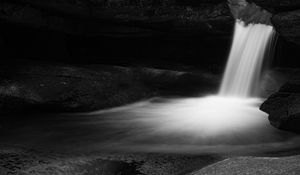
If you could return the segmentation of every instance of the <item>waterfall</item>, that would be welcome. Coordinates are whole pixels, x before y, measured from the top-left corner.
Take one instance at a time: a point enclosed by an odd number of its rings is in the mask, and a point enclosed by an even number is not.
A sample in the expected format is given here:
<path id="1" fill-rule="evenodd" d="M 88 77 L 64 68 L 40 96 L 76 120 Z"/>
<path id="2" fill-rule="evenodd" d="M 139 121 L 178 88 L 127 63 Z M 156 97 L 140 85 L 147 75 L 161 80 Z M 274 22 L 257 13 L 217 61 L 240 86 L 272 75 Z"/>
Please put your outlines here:
<path id="1" fill-rule="evenodd" d="M 194 152 L 205 151 L 213 145 L 232 145 L 223 150 L 226 152 L 236 145 L 251 145 L 259 143 L 272 143 L 277 140 L 278 135 L 273 127 L 269 123 L 266 113 L 259 110 L 259 106 L 263 100 L 254 96 L 254 92 L 258 89 L 260 76 L 264 58 L 272 49 L 271 45 L 274 34 L 275 33 L 272 26 L 261 24 L 247 24 L 238 20 L 235 26 L 235 31 L 231 51 L 219 93 L 209 95 L 200 97 L 171 99 L 158 98 L 151 100 L 141 102 L 123 107 L 99 111 L 90 114 L 98 120 L 107 119 L 112 121 L 98 122 L 107 124 L 108 123 L 118 129 L 118 133 L 122 130 L 129 133 L 116 138 L 117 142 L 122 144 L 117 145 L 116 149 L 124 148 L 136 150 L 157 151 L 191 152 L 190 145 L 195 146 Z M 111 146 L 107 146 L 111 148 L 115 146 L 114 142 Z M 104 128 L 102 125 L 98 128 Z M 98 136 L 98 132 L 94 135 Z"/>
<path id="2" fill-rule="evenodd" d="M 235 29 L 233 42 L 228 62 L 226 68 L 224 76 L 222 82 L 220 90 L 219 95 L 223 96 L 227 96 L 246 97 L 253 96 L 257 92 L 260 76 L 262 70 L 263 60 L 266 54 L 269 50 L 267 49 L 270 44 L 275 33 L 272 26 L 263 24 L 250 24 L 246 25 L 243 21 L 237 20 L 235 25 Z"/>

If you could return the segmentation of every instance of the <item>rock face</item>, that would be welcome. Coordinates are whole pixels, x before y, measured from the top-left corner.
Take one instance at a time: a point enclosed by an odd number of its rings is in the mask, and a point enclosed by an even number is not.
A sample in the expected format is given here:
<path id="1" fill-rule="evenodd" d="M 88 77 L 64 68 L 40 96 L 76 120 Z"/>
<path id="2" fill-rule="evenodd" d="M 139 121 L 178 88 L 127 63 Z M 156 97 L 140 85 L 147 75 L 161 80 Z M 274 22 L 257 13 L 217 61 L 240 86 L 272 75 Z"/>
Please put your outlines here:
<path id="1" fill-rule="evenodd" d="M 108 0 L 104 0 L 86 1 L 82 0 L 72 1 L 63 0 L 55 1 L 47 1 L 27 0 L 17 1 L 5 0 L 0 2 L 0 19 L 8 23 L 38 28 L 48 29 L 74 35 L 95 36 L 150 36 L 164 34 L 172 34 L 176 35 L 181 34 L 187 35 L 214 34 L 230 35 L 234 19 L 232 15 L 236 18 L 243 19 L 246 23 L 253 22 L 270 24 L 271 13 L 275 15 L 272 22 L 276 27 L 280 34 L 285 37 L 290 41 L 294 41 L 292 37 L 299 38 L 299 32 L 289 34 L 291 28 L 298 29 L 299 14 L 300 4 L 299 0 L 228 0 L 232 14 L 224 0 L 215 0 L 211 1 L 205 0 L 186 0 L 182 1 L 170 0 L 139 0 L 135 1 L 127 0 L 118 0 L 114 1 Z"/>
<path id="2" fill-rule="evenodd" d="M 175 62 L 181 63 L 185 62 L 189 65 L 201 64 L 199 60 L 214 60 L 223 63 L 227 56 L 228 49 L 230 45 L 232 29 L 234 20 L 227 5 L 224 0 L 185 0 L 181 1 L 173 0 L 50 0 L 46 1 L 30 0 L 5 0 L 0 2 L 0 47 L 3 58 L 8 60 L 12 58 L 25 58 L 73 63 L 121 64 L 126 65 L 151 62 L 155 59 L 159 61 L 166 60 L 167 64 Z M 215 52 L 215 47 L 220 47 L 220 52 Z M 201 59 L 206 56 L 212 59 Z"/>
<path id="3" fill-rule="evenodd" d="M 260 23 L 264 24 L 271 25 L 271 20 L 272 14 L 253 3 L 250 3 L 245 0 L 229 0 L 229 6 L 234 17 L 243 21 L 247 24 L 250 23 Z"/>
<path id="4" fill-rule="evenodd" d="M 295 132 L 300 133 L 300 81 L 291 81 L 287 83 L 286 83 L 278 92 L 272 95 L 261 105 L 260 109 L 265 112 L 269 114 L 269 119 L 271 124 L 276 127 L 280 129 L 287 130 Z"/>
<path id="5" fill-rule="evenodd" d="M 213 75 L 205 74 L 192 74 L 185 72 L 160 70 L 158 69 L 134 68 L 129 68 L 113 66 L 94 65 L 86 66 L 73 66 L 69 65 L 18 61 L 8 64 L 1 65 L 0 74 L 0 111 L 3 113 L 9 113 L 29 111 L 68 112 L 91 111 L 110 107 L 117 106 L 160 95 L 180 95 L 182 90 L 186 90 L 184 94 L 198 93 L 201 87 L 211 89 L 214 83 L 214 79 Z"/>
<path id="6" fill-rule="evenodd" d="M 284 1 L 276 0 L 253 0 L 256 4 L 270 11 L 273 15 L 272 20 L 272 24 L 274 25 L 276 30 L 279 34 L 281 36 L 285 39 L 290 42 L 297 43 L 295 44 L 300 45 L 300 34 L 299 30 L 300 26 L 300 1 L 296 0 L 282 0 Z"/>
<path id="7" fill-rule="evenodd" d="M 279 33 L 282 36 L 287 40 L 291 42 L 293 42 L 299 45 L 300 45 L 300 7 L 299 10 L 286 12 L 275 14 L 272 19 L 272 23 L 275 25 L 276 29 Z"/>
<path id="8" fill-rule="evenodd" d="M 298 0 L 249 0 L 250 3 L 250 1 L 265 9 L 273 14 L 272 20 L 271 22 L 275 27 L 279 34 L 281 36 L 287 40 L 287 41 L 295 43 L 299 45 L 300 45 L 299 36 L 300 38 L 299 26 L 300 28 L 300 1 Z"/>
<path id="9" fill-rule="evenodd" d="M 161 36 L 175 38 L 185 37 L 183 40 L 179 39 L 179 43 L 189 41 L 191 37 L 200 36 L 208 36 L 212 35 L 217 36 L 227 37 L 228 43 L 217 47 L 224 48 L 230 43 L 229 39 L 232 33 L 232 28 L 235 18 L 243 19 L 247 23 L 254 22 L 270 24 L 271 12 L 274 16 L 272 22 L 281 36 L 292 42 L 299 44 L 299 17 L 297 9 L 299 9 L 299 0 L 228 0 L 227 3 L 223 0 L 186 0 L 182 1 L 172 0 L 139 0 L 135 1 L 129 0 L 92 0 L 86 1 L 82 0 L 70 1 L 65 0 L 51 1 L 24 0 L 19 1 L 3 0 L 0 4 L 0 10 L 1 28 L 9 24 L 31 28 L 58 32 L 69 35 L 57 37 L 63 51 L 69 49 L 62 46 L 70 41 L 66 39 L 70 36 L 90 37 L 92 38 L 101 36 L 117 38 L 130 37 L 136 38 L 149 37 L 161 38 Z M 7 45 L 11 38 L 6 39 L 7 35 L 4 33 L 0 40 L 0 45 Z M 271 7 L 275 9 L 283 8 L 285 10 L 269 10 Z M 192 53 L 187 48 L 186 54 Z M 167 47 L 162 49 L 167 51 Z M 55 37 L 51 37 L 53 41 Z M 230 6 L 228 9 L 228 2 Z"/>
<path id="10" fill-rule="evenodd" d="M 24 65 L 12 68 L 15 72 L 10 74 L 7 69 L 1 72 L 5 77 L 1 79 L 0 94 L 1 92 L 1 107 L 2 111 L 16 111 L 36 108 L 36 110 L 44 108 L 50 108 L 55 111 L 80 111 L 91 110 L 99 108 L 112 106 L 128 102 L 134 100 L 140 99 L 147 96 L 148 89 L 135 81 L 128 76 L 127 71 L 112 66 L 108 71 L 103 68 L 99 71 L 95 71 L 83 68 L 70 66 L 58 65 L 28 65 Z"/>

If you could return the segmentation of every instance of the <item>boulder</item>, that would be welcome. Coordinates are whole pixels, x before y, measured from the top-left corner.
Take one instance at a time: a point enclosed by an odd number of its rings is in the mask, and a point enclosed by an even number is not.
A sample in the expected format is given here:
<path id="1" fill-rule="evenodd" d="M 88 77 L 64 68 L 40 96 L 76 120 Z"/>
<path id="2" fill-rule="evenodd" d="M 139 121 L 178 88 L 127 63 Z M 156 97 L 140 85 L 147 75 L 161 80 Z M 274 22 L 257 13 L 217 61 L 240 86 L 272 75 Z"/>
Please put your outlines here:
<path id="1" fill-rule="evenodd" d="M 295 132 L 300 133 L 300 81 L 290 81 L 280 88 L 280 90 L 276 93 L 272 95 L 261 105 L 260 109 L 265 112 L 269 114 L 269 120 L 272 125 L 280 129 L 291 131 Z"/>
<path id="2" fill-rule="evenodd" d="M 11 112 L 29 110 L 39 111 L 44 109 L 55 112 L 56 111 L 88 111 L 122 104 L 144 98 L 148 95 L 148 89 L 138 82 L 133 80 L 133 78 L 129 76 L 130 73 L 125 69 L 114 67 L 103 67 L 98 71 L 96 71 L 80 67 L 65 65 L 42 64 L 30 63 L 32 64 L 24 63 L 20 66 L 18 62 L 17 65 L 11 65 L 1 70 L 2 78 L 1 77 L 0 88 L 1 100 L 0 104 L 1 112 Z"/>
<path id="3" fill-rule="evenodd" d="M 53 63 L 44 63 L 25 61 L 14 61 L 14 62 L 0 65 L 0 109 L 1 113 L 32 112 L 46 111 L 47 112 L 80 112 L 97 110 L 117 106 L 160 95 L 179 95 L 197 93 L 202 90 L 207 91 L 217 87 L 217 79 L 212 74 L 206 73 L 197 73 L 178 71 L 163 70 L 151 68 L 137 68 L 97 65 L 76 66 Z"/>

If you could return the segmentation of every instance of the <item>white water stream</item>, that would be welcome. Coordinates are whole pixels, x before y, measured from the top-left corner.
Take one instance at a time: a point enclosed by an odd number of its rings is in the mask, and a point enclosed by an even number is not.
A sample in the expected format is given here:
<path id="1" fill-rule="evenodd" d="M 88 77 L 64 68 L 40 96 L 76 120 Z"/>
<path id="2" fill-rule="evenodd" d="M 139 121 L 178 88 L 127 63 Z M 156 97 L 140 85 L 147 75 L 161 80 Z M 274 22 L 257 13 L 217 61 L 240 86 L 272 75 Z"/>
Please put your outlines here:
<path id="1" fill-rule="evenodd" d="M 261 24 L 248 24 L 247 26 L 241 21 L 237 21 L 235 25 L 235 29 L 234 38 L 229 59 L 227 64 L 220 91 L 220 95 L 242 97 L 250 97 L 257 93 L 257 89 L 259 86 L 260 75 L 262 70 L 263 61 L 267 51 L 275 33 L 272 26 Z"/>

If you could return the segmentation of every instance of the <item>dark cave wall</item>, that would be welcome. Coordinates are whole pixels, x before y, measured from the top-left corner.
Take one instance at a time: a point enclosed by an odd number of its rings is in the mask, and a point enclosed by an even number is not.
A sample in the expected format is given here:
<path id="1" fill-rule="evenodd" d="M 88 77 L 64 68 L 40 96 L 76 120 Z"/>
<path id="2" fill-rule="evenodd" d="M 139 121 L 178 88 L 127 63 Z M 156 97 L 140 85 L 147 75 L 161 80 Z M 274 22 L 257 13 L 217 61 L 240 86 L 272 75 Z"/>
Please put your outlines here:
<path id="1" fill-rule="evenodd" d="M 119 64 L 124 65 L 152 65 L 170 67 L 174 65 L 182 65 L 204 67 L 208 65 L 223 67 L 227 58 L 230 46 L 233 29 L 234 17 L 252 21 L 258 20 L 249 16 L 249 12 L 255 12 L 255 16 L 264 16 L 269 18 L 269 11 L 273 15 L 271 23 L 275 26 L 280 36 L 278 42 L 274 62 L 275 66 L 297 67 L 298 49 L 298 39 L 300 35 L 298 32 L 299 20 L 296 10 L 300 2 L 289 0 L 282 1 L 268 0 L 258 0 L 248 1 L 251 5 L 252 1 L 265 9 L 262 9 L 254 4 L 246 8 L 238 9 L 236 16 L 233 9 L 228 8 L 227 1 L 223 0 L 186 0 L 182 1 L 170 0 L 118 0 L 114 1 L 96 0 L 85 1 L 81 0 L 73 1 L 62 0 L 58 1 L 40 1 L 34 0 L 10 1 L 6 0 L 0 2 L 0 42 L 4 59 L 28 59 L 65 62 L 74 64 L 91 63 Z M 230 0 L 229 3 L 242 2 L 238 0 Z"/>
<path id="2" fill-rule="evenodd" d="M 12 25 L 7 25 L 1 28 L 2 37 L 2 57 L 9 59 L 29 59 L 41 61 L 51 61 L 62 62 L 72 64 L 110 64 L 128 66 L 132 65 L 149 66 L 171 68 L 178 65 L 197 67 L 196 66 L 225 64 L 230 46 L 231 39 L 230 36 L 205 36 L 201 35 L 191 36 L 169 36 L 165 35 L 148 37 L 118 37 L 100 36 L 92 37 L 71 35 L 55 31 L 32 29 L 27 27 L 23 27 Z"/>
<path id="3" fill-rule="evenodd" d="M 280 36 L 279 36 L 277 40 L 276 46 L 274 52 L 274 57 L 272 61 L 272 66 L 275 67 L 297 68 L 299 68 L 300 66 L 300 64 L 298 60 L 300 58 L 299 45 L 296 44 L 288 41 L 284 38 Z"/>
<path id="4" fill-rule="evenodd" d="M 122 1 L 54 1 L 42 2 L 30 0 L 22 1 L 7 1 L 0 4 L 1 33 L 3 42 L 4 57 L 8 59 L 29 59 L 65 62 L 74 64 L 81 63 L 89 64 L 98 63 L 124 65 L 162 66 L 168 68 L 178 65 L 198 67 L 209 64 L 225 64 L 230 44 L 233 25 L 234 21 L 226 4 L 222 1 Z M 90 4 L 94 4 L 92 10 Z M 219 48 L 217 53 L 215 47 Z M 62 8 L 67 6 L 70 8 Z"/>
<path id="5" fill-rule="evenodd" d="M 72 34 L 93 36 L 97 35 L 130 36 L 144 36 L 158 34 L 162 32 L 179 32 L 183 31 L 183 33 L 204 31 L 212 33 L 223 33 L 224 29 L 218 29 L 218 24 L 230 24 L 231 16 L 225 2 L 221 3 L 199 4 L 201 6 L 184 6 L 179 4 L 174 1 L 158 1 L 161 3 L 155 3 L 155 1 L 119 1 L 103 4 L 102 1 L 77 1 L 73 2 L 65 1 L 52 1 L 42 2 L 31 0 L 26 0 L 22 1 L 9 1 L 0 4 L 1 13 L 0 18 L 9 22 L 40 28 L 46 28 Z M 216 28 L 214 25 L 216 22 Z"/>

